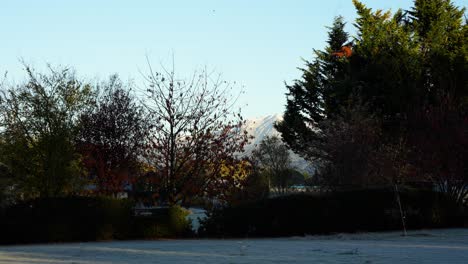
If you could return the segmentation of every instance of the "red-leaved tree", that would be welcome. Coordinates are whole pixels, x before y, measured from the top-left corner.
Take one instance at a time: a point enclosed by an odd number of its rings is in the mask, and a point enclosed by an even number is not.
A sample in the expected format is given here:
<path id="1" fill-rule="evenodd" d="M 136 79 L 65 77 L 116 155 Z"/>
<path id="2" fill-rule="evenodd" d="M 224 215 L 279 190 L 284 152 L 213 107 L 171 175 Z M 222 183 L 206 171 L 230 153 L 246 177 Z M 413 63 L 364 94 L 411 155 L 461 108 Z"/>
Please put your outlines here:
<path id="1" fill-rule="evenodd" d="M 110 77 L 109 83 L 103 84 L 95 106 L 81 116 L 81 127 L 78 139 L 78 148 L 82 154 L 84 163 L 89 173 L 90 178 L 97 188 L 97 192 L 105 194 L 115 194 L 122 191 L 133 183 L 139 173 L 140 166 L 146 145 L 149 128 L 143 108 L 133 96 L 130 87 L 124 85 L 116 75 Z"/>
<path id="2" fill-rule="evenodd" d="M 468 115 L 448 96 L 442 98 L 437 105 L 430 106 L 419 112 L 411 118 L 411 124 L 410 143 L 415 147 L 413 161 L 416 166 L 424 177 L 434 183 L 440 191 L 445 192 L 457 202 L 463 202 L 468 195 Z"/>

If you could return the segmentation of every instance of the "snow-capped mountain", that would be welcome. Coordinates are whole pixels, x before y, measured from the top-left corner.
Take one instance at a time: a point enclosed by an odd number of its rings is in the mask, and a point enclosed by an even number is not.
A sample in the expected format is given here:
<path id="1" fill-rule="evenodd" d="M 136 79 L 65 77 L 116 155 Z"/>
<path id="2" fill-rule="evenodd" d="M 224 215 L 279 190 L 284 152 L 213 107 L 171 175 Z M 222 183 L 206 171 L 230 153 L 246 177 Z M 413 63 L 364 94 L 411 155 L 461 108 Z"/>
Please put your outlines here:
<path id="1" fill-rule="evenodd" d="M 250 142 L 245 148 L 245 154 L 250 155 L 254 149 L 265 137 L 270 136 L 276 136 L 281 138 L 280 134 L 274 127 L 275 123 L 282 120 L 283 118 L 281 114 L 276 114 L 255 118 L 247 119 L 244 129 L 248 132 L 249 136 L 252 136 L 253 138 Z M 293 167 L 302 172 L 307 172 L 310 176 L 315 170 L 314 166 L 310 163 L 291 151 L 291 158 Z"/>
<path id="2" fill-rule="evenodd" d="M 275 115 L 270 115 L 262 117 L 254 118 L 246 120 L 245 128 L 243 129 L 247 130 L 248 134 L 253 137 L 249 144 L 246 148 L 246 153 L 250 153 L 265 137 L 270 136 L 276 136 L 281 138 L 280 134 L 274 127 L 275 123 L 282 120 L 282 115 L 277 114 Z"/>

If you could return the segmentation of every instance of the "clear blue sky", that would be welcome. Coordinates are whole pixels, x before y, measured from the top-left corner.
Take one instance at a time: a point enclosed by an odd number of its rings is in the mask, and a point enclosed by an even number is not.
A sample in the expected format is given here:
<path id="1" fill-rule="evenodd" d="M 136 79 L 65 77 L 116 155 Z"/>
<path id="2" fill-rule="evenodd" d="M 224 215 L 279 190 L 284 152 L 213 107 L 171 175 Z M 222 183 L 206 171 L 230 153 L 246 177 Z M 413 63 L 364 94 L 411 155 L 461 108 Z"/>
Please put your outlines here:
<path id="1" fill-rule="evenodd" d="M 8 71 L 11 78 L 17 81 L 22 77 L 20 58 L 40 69 L 47 63 L 73 66 L 81 77 L 106 79 L 109 74 L 118 73 L 125 79 L 134 79 L 138 84 L 140 77 L 139 69 L 145 70 L 145 55 L 156 65 L 171 63 L 173 53 L 175 57 L 176 70 L 180 76 L 189 75 L 194 69 L 206 66 L 223 74 L 224 79 L 242 84 L 246 93 L 240 100 L 244 116 L 250 117 L 283 112 L 286 92 L 284 83 L 300 77 L 297 67 L 302 66 L 301 58 L 311 59 L 313 48 L 322 48 L 326 39 L 326 26 L 330 25 L 334 16 L 343 15 L 351 32 L 355 14 L 351 0 L 327 0 L 323 1 L 301 0 L 265 0 L 261 1 L 245 0 L 152 1 L 82 0 L 71 1 L 55 0 L 11 0 L 2 2 L 0 9 L 1 57 L 0 72 Z M 411 6 L 412 0 L 363 0 L 369 7 L 394 10 Z M 459 6 L 468 6 L 468 0 L 455 0 Z"/>

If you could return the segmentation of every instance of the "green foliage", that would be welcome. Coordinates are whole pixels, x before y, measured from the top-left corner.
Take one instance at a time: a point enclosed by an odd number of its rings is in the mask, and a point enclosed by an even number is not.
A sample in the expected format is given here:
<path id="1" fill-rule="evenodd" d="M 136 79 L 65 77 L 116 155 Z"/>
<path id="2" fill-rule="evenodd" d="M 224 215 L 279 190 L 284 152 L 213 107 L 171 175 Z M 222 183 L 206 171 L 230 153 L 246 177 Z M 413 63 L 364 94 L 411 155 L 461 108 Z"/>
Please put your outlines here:
<path id="1" fill-rule="evenodd" d="M 410 26 L 415 31 L 416 41 L 419 44 L 424 74 L 423 80 L 427 89 L 430 84 L 431 89 L 428 91 L 430 102 L 437 102 L 437 96 L 441 94 L 449 94 L 455 98 L 466 107 L 468 102 L 468 77 L 466 73 L 468 69 L 468 24 L 463 22 L 463 17 L 465 12 L 465 8 L 457 8 L 451 1 L 443 0 L 427 0 L 429 1 L 416 0 L 415 5 L 410 12 Z"/>
<path id="2" fill-rule="evenodd" d="M 379 11 L 373 12 L 369 9 L 357 5 L 358 13 L 357 26 L 359 30 L 353 49 L 353 55 L 350 59 L 350 73 L 356 92 L 363 101 L 370 106 L 370 112 L 377 112 L 387 119 L 391 119 L 407 111 L 416 104 L 421 105 L 418 101 L 424 99 L 424 93 L 419 86 L 421 71 L 421 65 L 419 59 L 419 45 L 412 37 L 413 33 L 402 24 L 400 11 L 393 16 L 388 12 L 383 13 Z"/>
<path id="3" fill-rule="evenodd" d="M 321 51 L 314 51 L 315 57 L 312 62 L 307 62 L 301 79 L 288 86 L 287 103 L 283 121 L 275 125 L 286 143 L 296 152 L 310 160 L 315 160 L 323 169 L 320 173 L 327 176 L 346 178 L 351 182 L 372 174 L 379 176 L 392 174 L 365 165 L 374 154 L 397 145 L 404 141 L 407 160 L 400 163 L 412 164 L 414 171 L 428 171 L 431 167 L 419 168 L 422 164 L 415 160 L 425 147 L 415 137 L 430 138 L 430 135 L 421 135 L 423 130 L 428 134 L 445 122 L 436 116 L 426 117 L 430 120 L 423 128 L 411 124 L 419 123 L 417 116 L 437 115 L 429 109 L 448 108 L 458 116 L 457 124 L 442 136 L 465 134 L 466 113 L 468 113 L 468 24 L 463 20 L 464 8 L 458 8 L 450 0 L 416 0 L 413 8 L 409 11 L 398 10 L 394 14 L 380 10 L 374 11 L 358 1 L 353 0 L 358 15 L 355 25 L 357 33 L 349 43 L 341 17 L 336 18 L 328 34 L 327 47 Z M 456 179 L 458 189 L 466 189 L 468 182 L 466 175 L 466 166 L 457 166 L 456 170 L 449 166 L 446 158 L 435 160 L 431 166 L 445 170 L 438 175 L 431 175 L 429 179 Z M 357 111 L 362 113 L 359 119 L 351 118 L 348 113 Z M 467 142 L 456 135 L 456 144 L 464 146 Z M 459 160 L 454 153 L 448 156 L 448 160 Z M 362 122 L 373 119 L 375 124 Z M 381 153 L 380 158 L 391 156 Z M 350 162 L 358 157 L 360 162 Z M 448 119 L 449 113 L 441 113 Z M 448 100 L 450 107 L 443 106 Z M 381 164 L 389 163 L 380 159 Z M 452 141 L 447 139 L 437 143 Z"/>
<path id="4" fill-rule="evenodd" d="M 161 208 L 153 210 L 153 215 L 149 217 L 136 217 L 134 222 L 135 234 L 136 237 L 150 239 L 166 237 L 178 237 L 190 235 L 191 231 L 191 224 L 187 218 L 189 212 L 185 209 L 177 205 L 166 208 Z"/>
<path id="5" fill-rule="evenodd" d="M 10 170 L 17 185 L 18 190 L 24 198 L 41 196 L 48 197 L 57 196 L 77 192 L 80 184 L 78 176 L 82 173 L 80 163 L 80 158 L 76 153 L 74 147 L 74 141 L 78 127 L 77 119 L 80 112 L 88 106 L 92 96 L 92 90 L 90 86 L 77 80 L 72 71 L 66 68 L 57 70 L 49 67 L 49 74 L 39 74 L 29 67 L 25 65 L 28 79 L 23 85 L 9 87 L 2 91 L 0 102 L 1 121 L 2 127 L 1 134 L 0 159 Z"/>
<path id="6" fill-rule="evenodd" d="M 281 134 L 283 139 L 294 151 L 306 157 L 314 156 L 309 151 L 308 144 L 303 144 L 307 141 L 317 139 L 318 135 L 312 128 L 329 115 L 332 115 L 339 112 L 339 108 L 347 102 L 349 93 L 351 88 L 348 81 L 348 59 L 345 57 L 339 57 L 334 55 L 348 40 L 348 35 L 344 30 L 345 25 L 342 18 L 338 16 L 335 20 L 329 32 L 328 45 L 323 51 L 314 50 L 315 60 L 311 62 L 306 61 L 306 68 L 302 70 L 303 74 L 301 80 L 295 81 L 293 85 L 288 85 L 287 103 L 283 121 L 276 124 L 276 127 Z"/>
<path id="7" fill-rule="evenodd" d="M 369 102 L 386 117 L 401 118 L 411 111 L 415 109 L 440 102 L 440 96 L 449 95 L 456 99 L 458 103 L 466 103 L 468 92 L 468 80 L 466 76 L 468 63 L 467 42 L 468 38 L 467 26 L 462 20 L 465 9 L 457 8 L 451 1 L 441 0 L 417 1 L 413 8 L 407 14 L 400 10 L 392 16 L 389 12 L 373 11 L 357 1 L 354 1 L 358 12 L 357 27 L 359 31 L 355 43 L 350 63 L 351 74 L 361 89 L 360 95 Z"/>
<path id="8" fill-rule="evenodd" d="M 231 204 L 235 204 L 241 202 L 256 200 L 268 198 L 270 193 L 269 178 L 267 174 L 262 172 L 260 168 L 254 164 L 251 169 L 249 174 L 247 176 L 242 187 L 238 192 L 234 193 L 232 201 L 230 201 Z M 208 206 L 204 208 L 209 208 Z"/>

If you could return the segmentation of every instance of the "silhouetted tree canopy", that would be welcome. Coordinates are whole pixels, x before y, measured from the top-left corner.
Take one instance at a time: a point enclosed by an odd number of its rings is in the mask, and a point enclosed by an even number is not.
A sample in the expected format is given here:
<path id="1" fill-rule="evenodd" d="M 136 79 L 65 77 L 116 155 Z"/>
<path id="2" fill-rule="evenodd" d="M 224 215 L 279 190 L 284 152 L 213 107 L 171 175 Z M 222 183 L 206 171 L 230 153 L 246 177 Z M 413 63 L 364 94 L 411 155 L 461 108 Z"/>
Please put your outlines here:
<path id="1" fill-rule="evenodd" d="M 430 109 L 447 110 L 446 102 L 450 102 L 450 110 L 457 118 L 453 118 L 446 112 L 437 116 L 445 118 L 440 124 L 450 122 L 452 131 L 438 134 L 448 140 L 438 140 L 434 143 L 443 146 L 456 138 L 459 145 L 465 144 L 461 137 L 453 137 L 454 134 L 468 135 L 464 123 L 467 117 L 468 87 L 468 24 L 462 19 L 466 9 L 456 7 L 450 0 L 416 0 L 411 10 L 399 10 L 394 13 L 380 10 L 374 11 L 358 1 L 353 0 L 358 16 L 354 25 L 357 29 L 356 35 L 350 39 L 345 30 L 345 25 L 341 16 L 336 18 L 328 34 L 327 47 L 323 50 L 314 50 L 314 60 L 306 62 L 302 78 L 288 85 L 287 102 L 283 121 L 276 125 L 286 143 L 295 151 L 308 159 L 317 161 L 319 165 L 328 170 L 336 171 L 348 161 L 357 157 L 350 153 L 339 162 L 339 155 L 344 155 L 344 145 L 331 148 L 329 142 L 341 140 L 338 134 L 340 123 L 347 123 L 352 127 L 359 123 L 351 124 L 357 120 L 346 119 L 350 110 L 357 109 L 364 110 L 361 120 L 371 117 L 376 121 L 373 130 L 382 134 L 374 145 L 371 156 L 379 157 L 378 150 L 391 149 L 402 149 L 398 145 L 404 144 L 405 152 L 409 150 L 419 152 L 432 151 L 413 140 L 417 137 L 431 139 L 431 132 L 437 130 L 434 123 L 420 122 L 436 112 Z M 466 165 L 456 169 L 458 189 L 466 189 Z M 416 155 L 407 154 L 408 161 L 414 169 L 408 173 L 420 180 L 422 172 L 416 177 L 414 170 L 426 166 L 413 159 Z M 357 144 L 358 140 L 351 134 L 343 133 L 345 145 L 355 144 L 358 149 L 368 148 L 369 144 Z M 360 168 L 353 166 L 360 179 L 369 173 L 369 168 Z M 346 170 L 341 173 L 341 178 L 354 178 L 354 174 Z M 454 162 L 458 154 L 446 152 L 446 157 Z M 441 160 L 433 160 L 432 167 L 444 166 Z M 438 178 L 447 173 L 433 173 L 430 179 Z M 454 182 L 444 175 L 443 183 Z M 388 174 L 378 170 L 372 174 Z M 468 164 L 468 160 L 464 159 L 460 164 Z M 421 126 L 416 128 L 415 121 Z M 382 148 L 381 143 L 389 148 Z"/>
<path id="2" fill-rule="evenodd" d="M 47 73 L 38 73 L 26 64 L 27 81 L 17 86 L 13 85 L 2 87 L 0 102 L 0 118 L 2 142 L 0 149 L 1 153 L 0 157 L 2 162 L 9 168 L 17 184 L 16 189 L 25 197 L 45 197 L 58 196 L 78 192 L 81 187 L 81 180 L 80 176 L 83 172 L 80 157 L 75 150 L 74 141 L 79 129 L 79 116 L 90 105 L 93 93 L 90 85 L 82 82 L 76 78 L 74 72 L 67 68 L 55 69 L 49 65 Z"/>
<path id="3" fill-rule="evenodd" d="M 112 75 L 107 83 L 103 83 L 99 88 L 99 95 L 94 106 L 80 116 L 81 127 L 77 143 L 92 183 L 96 185 L 98 193 L 114 194 L 129 188 L 136 179 L 140 171 L 148 141 L 149 129 L 147 114 L 133 94 L 130 85 L 124 85 L 117 75 Z"/>

